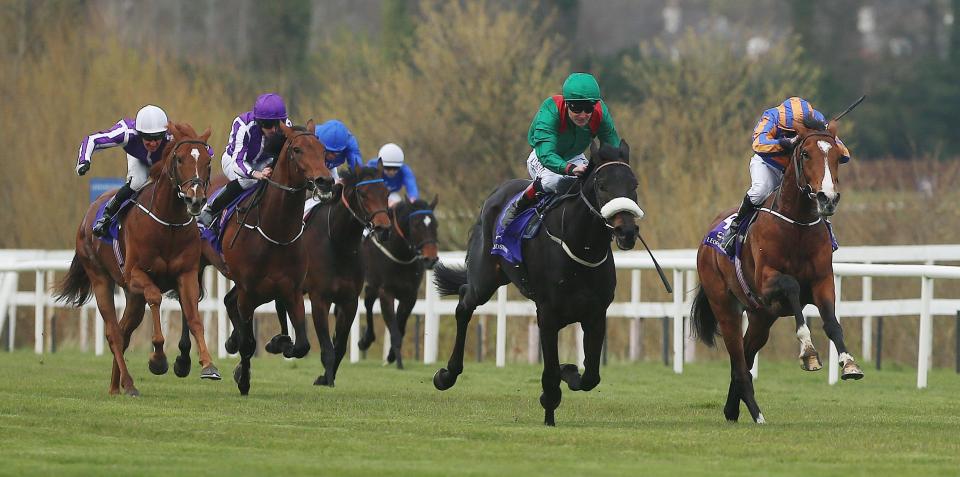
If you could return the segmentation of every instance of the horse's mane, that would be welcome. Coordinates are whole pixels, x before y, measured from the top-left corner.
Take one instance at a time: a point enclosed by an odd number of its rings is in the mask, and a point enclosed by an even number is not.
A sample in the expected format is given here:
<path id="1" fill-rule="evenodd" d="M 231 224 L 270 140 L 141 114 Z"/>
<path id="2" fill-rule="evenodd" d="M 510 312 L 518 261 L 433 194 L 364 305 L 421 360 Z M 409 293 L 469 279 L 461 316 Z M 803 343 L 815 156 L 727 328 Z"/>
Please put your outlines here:
<path id="1" fill-rule="evenodd" d="M 341 174 L 341 179 L 345 182 L 352 184 L 365 180 L 379 178 L 380 171 L 375 167 L 362 166 L 356 171 L 351 168 L 347 168 L 347 171 Z"/>
<path id="2" fill-rule="evenodd" d="M 172 149 L 178 141 L 174 140 L 172 141 L 167 141 L 163 149 L 160 160 L 150 166 L 149 175 L 150 179 L 155 179 L 159 177 L 165 166 L 168 157 Z M 172 128 L 183 138 L 197 138 L 198 136 L 196 132 L 192 126 L 186 123 L 171 123 Z"/>
<path id="3" fill-rule="evenodd" d="M 266 138 L 263 148 L 264 154 L 275 158 L 278 156 L 287 139 L 285 135 L 281 133 Z M 294 126 L 290 128 L 297 132 L 308 132 L 305 126 Z"/>

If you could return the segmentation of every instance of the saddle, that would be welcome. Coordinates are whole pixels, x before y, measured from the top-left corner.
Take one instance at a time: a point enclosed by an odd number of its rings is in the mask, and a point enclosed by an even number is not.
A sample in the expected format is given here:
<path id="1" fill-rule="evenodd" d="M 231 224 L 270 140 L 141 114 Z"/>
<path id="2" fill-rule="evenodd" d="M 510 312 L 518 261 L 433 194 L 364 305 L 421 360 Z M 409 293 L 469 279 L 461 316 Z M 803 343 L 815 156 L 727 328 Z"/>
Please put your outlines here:
<path id="1" fill-rule="evenodd" d="M 741 256 L 743 244 L 752 225 L 758 217 L 762 208 L 752 212 L 752 216 L 741 222 L 738 232 L 739 236 L 736 242 L 734 255 L 729 255 L 721 246 L 722 241 L 727 233 L 734 233 L 729 228 L 735 214 L 731 214 L 709 231 L 701 243 L 710 246 L 728 258 L 732 262 Z M 825 219 L 833 251 L 838 249 L 839 245 L 830 222 Z"/>
<path id="2" fill-rule="evenodd" d="M 134 191 L 130 198 L 123 202 L 120 206 L 116 214 L 112 217 L 107 234 L 98 239 L 107 244 L 112 244 L 119 239 L 120 222 L 135 202 L 139 195 L 139 191 Z M 109 199 L 100 204 L 94 219 L 89 225 L 89 229 L 92 233 L 93 226 L 99 219 L 103 217 L 105 208 L 115 194 L 115 192 Z"/>
<path id="3" fill-rule="evenodd" d="M 535 237 L 538 233 L 544 217 L 552 209 L 563 199 L 568 196 L 557 194 L 545 194 L 536 205 L 523 211 L 504 229 L 502 225 L 503 216 L 512 204 L 518 201 L 523 192 L 521 192 L 508 201 L 498 216 L 491 254 L 500 256 L 513 265 L 522 263 L 522 241 Z"/>

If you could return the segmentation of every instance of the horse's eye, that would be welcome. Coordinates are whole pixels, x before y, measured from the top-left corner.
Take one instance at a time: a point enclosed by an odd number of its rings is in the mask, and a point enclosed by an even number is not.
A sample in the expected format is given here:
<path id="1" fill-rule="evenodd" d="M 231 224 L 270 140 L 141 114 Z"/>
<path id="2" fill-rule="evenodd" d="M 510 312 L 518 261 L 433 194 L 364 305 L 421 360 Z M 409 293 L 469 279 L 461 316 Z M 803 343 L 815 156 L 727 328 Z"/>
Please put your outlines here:
<path id="1" fill-rule="evenodd" d="M 810 157 L 808 153 L 809 152 L 803 151 L 801 153 L 801 157 L 806 160 L 807 159 L 811 158 Z"/>
<path id="2" fill-rule="evenodd" d="M 296 146 L 293 148 L 293 152 L 297 154 L 298 154 L 302 153 L 302 149 L 298 146 Z"/>

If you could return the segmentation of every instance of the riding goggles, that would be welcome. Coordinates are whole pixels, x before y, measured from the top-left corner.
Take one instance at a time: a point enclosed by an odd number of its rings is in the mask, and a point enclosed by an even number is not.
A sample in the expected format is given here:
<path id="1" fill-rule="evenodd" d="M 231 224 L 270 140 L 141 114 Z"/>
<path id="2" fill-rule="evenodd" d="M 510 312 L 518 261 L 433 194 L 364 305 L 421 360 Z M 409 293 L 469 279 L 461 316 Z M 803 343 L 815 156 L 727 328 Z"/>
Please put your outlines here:
<path id="1" fill-rule="evenodd" d="M 587 100 L 581 100 L 579 101 L 567 101 L 566 103 L 569 110 L 575 114 L 592 112 L 595 106 L 596 102 Z"/>
<path id="2" fill-rule="evenodd" d="M 256 119 L 257 125 L 262 129 L 272 129 L 276 128 L 279 124 L 279 119 Z"/>
<path id="3" fill-rule="evenodd" d="M 140 138 L 144 141 L 150 141 L 150 142 L 162 140 L 165 136 L 165 133 L 156 133 L 152 134 L 140 132 L 139 134 Z"/>

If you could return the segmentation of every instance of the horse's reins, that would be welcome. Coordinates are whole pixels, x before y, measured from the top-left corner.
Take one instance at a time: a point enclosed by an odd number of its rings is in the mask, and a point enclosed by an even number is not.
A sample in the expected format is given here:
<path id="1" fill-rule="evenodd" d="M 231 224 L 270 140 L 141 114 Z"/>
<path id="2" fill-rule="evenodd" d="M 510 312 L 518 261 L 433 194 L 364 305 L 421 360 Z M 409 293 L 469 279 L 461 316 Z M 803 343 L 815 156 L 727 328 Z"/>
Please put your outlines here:
<path id="1" fill-rule="evenodd" d="M 180 181 L 178 172 L 175 164 L 179 157 L 176 152 L 181 145 L 188 144 L 199 144 L 209 149 L 209 145 L 205 142 L 197 139 L 189 139 L 179 141 L 174 145 L 167 159 L 168 163 L 166 166 L 169 169 L 166 174 L 175 188 L 179 199 L 184 199 L 186 196 L 181 188 L 185 185 L 202 185 L 205 190 L 209 182 L 209 178 L 205 181 L 196 175 L 184 181 Z M 187 222 L 181 223 L 174 223 L 168 222 L 158 217 L 152 210 L 157 190 L 156 183 L 151 194 L 150 208 L 146 207 L 134 198 L 133 203 L 143 212 L 155 221 L 167 227 L 183 227 L 189 225 L 194 222 L 195 217 L 191 216 Z"/>

